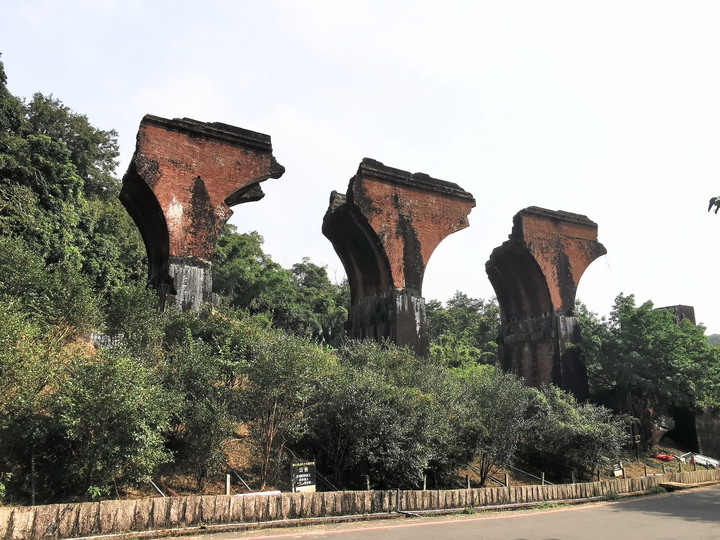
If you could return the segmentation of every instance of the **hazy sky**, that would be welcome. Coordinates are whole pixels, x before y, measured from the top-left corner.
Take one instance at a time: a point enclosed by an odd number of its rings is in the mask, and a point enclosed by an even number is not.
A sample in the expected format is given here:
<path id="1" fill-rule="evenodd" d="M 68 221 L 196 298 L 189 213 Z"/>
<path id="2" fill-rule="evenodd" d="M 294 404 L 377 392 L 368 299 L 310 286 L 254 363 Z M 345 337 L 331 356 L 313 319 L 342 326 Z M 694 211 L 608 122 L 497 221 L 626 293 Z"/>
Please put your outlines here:
<path id="1" fill-rule="evenodd" d="M 254 0 L 218 1 L 56 0 L 7 0 L 0 16 L 0 47 L 11 93 L 28 98 L 35 92 L 50 93 L 98 127 L 119 131 L 122 176 L 133 152 L 138 125 L 144 114 L 224 122 L 271 135 L 276 159 L 287 168 L 284 177 L 263 183 L 264 200 L 236 207 L 232 221 L 241 231 L 258 230 L 265 238 L 265 251 L 286 268 L 308 256 L 340 281 L 344 269 L 320 228 L 332 189 L 344 192 L 363 157 L 371 157 L 394 167 L 454 182 L 473 194 L 478 204 L 470 215 L 470 227 L 445 239 L 435 252 L 426 272 L 423 296 L 445 301 L 457 290 L 482 299 L 495 296 L 484 269 L 491 251 L 508 238 L 516 212 L 531 205 L 583 214 L 599 224 L 599 239 L 609 252 L 587 268 L 577 295 L 597 313 L 607 314 L 617 293 L 634 294 L 640 303 L 650 299 L 658 306 L 690 304 L 710 332 L 720 332 L 720 299 L 715 277 L 720 261 L 720 215 L 706 213 L 708 199 L 720 191 L 720 2 L 556 1 Z"/>

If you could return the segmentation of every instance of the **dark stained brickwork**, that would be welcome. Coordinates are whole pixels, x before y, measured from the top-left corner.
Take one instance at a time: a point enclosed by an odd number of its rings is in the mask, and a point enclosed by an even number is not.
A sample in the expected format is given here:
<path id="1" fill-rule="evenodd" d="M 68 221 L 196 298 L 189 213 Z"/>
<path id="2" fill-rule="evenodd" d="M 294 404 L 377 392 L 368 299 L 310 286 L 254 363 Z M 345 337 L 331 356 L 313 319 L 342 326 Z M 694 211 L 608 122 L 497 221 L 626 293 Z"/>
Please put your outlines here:
<path id="1" fill-rule="evenodd" d="M 285 170 L 273 157 L 270 136 L 220 123 L 205 123 L 185 118 L 171 120 L 148 115 L 141 120 L 135 153 L 124 178 L 120 198 L 141 232 L 148 254 L 150 281 L 164 299 L 185 309 L 197 309 L 202 303 L 210 300 L 212 289 L 210 263 L 220 230 L 232 214 L 230 206 L 259 199 L 265 196 L 258 184 L 269 178 L 279 178 Z"/>
<path id="2" fill-rule="evenodd" d="M 322 232 L 331 241 L 346 270 L 351 291 L 351 309 L 347 331 L 351 338 L 388 339 L 402 345 L 408 345 L 421 355 L 427 355 L 429 345 L 422 286 L 425 269 L 434 250 L 445 237 L 468 226 L 467 216 L 475 205 L 473 196 L 455 184 L 432 178 L 422 173 L 412 174 L 367 158 L 361 162 L 356 174 L 350 181 L 346 196 L 333 191 L 330 200 L 330 206 L 324 218 Z"/>
<path id="3" fill-rule="evenodd" d="M 512 233 L 507 241 L 493 251 L 486 265 L 487 274 L 495 290 L 501 311 L 500 360 L 504 369 L 521 375 L 529 385 L 536 386 L 553 383 L 583 399 L 589 394 L 586 369 L 579 359 L 577 351 L 567 346 L 579 342 L 579 322 L 574 305 L 577 288 L 582 275 L 591 262 L 606 253 L 604 246 L 597 241 L 597 225 L 585 216 L 561 211 L 552 211 L 536 207 L 528 207 L 514 216 Z"/>
<path id="4" fill-rule="evenodd" d="M 675 321 L 679 324 L 683 320 L 688 320 L 694 325 L 696 325 L 696 319 L 694 310 L 694 306 L 680 305 L 673 306 L 669 306 L 657 308 L 658 309 L 670 310 L 674 313 Z"/>
<path id="5" fill-rule="evenodd" d="M 698 449 L 699 453 L 716 459 L 720 459 L 720 414 L 717 412 L 706 411 L 695 415 L 695 426 L 698 442 Z"/>

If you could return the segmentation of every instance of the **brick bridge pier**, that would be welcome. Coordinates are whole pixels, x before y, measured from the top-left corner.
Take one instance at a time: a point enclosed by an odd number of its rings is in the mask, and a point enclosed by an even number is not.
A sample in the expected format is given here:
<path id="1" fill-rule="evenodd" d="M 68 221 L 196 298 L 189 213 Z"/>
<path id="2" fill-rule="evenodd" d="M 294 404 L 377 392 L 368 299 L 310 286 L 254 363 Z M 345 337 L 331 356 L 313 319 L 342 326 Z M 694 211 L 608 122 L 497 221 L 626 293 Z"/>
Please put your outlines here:
<path id="1" fill-rule="evenodd" d="M 554 211 L 529 206 L 515 215 L 509 240 L 493 251 L 486 265 L 486 272 L 496 293 L 501 313 L 501 324 L 499 342 L 499 354 L 502 367 L 523 377 L 528 385 L 539 386 L 552 383 L 571 392 L 579 399 L 587 399 L 589 390 L 586 368 L 579 359 L 578 351 L 568 346 L 579 342 L 580 334 L 579 320 L 575 308 L 576 291 L 581 277 L 590 263 L 607 252 L 604 246 L 597 241 L 597 225 L 585 216 L 561 211 Z"/>
<path id="2" fill-rule="evenodd" d="M 259 184 L 269 178 L 279 178 L 285 170 L 273 157 L 270 136 L 221 123 L 205 123 L 185 118 L 170 120 L 147 114 L 140 123 L 135 153 L 123 180 L 120 199 L 140 230 L 148 254 L 149 281 L 159 292 L 163 305 L 177 305 L 184 310 L 197 310 L 201 304 L 211 300 L 212 292 L 211 260 L 220 230 L 232 214 L 230 206 L 261 199 L 264 195 Z"/>
<path id="3" fill-rule="evenodd" d="M 353 339 L 372 338 L 378 340 L 388 339 L 400 345 L 406 345 L 422 356 L 427 356 L 429 347 L 428 325 L 422 288 L 425 269 L 434 250 L 445 237 L 468 226 L 467 216 L 475 205 L 474 197 L 455 184 L 433 178 L 423 173 L 412 174 L 367 158 L 361 162 L 356 174 L 350 181 L 346 196 L 334 191 L 331 195 L 329 208 L 323 220 L 322 232 L 331 242 L 346 270 L 351 292 L 351 306 L 347 332 Z"/>

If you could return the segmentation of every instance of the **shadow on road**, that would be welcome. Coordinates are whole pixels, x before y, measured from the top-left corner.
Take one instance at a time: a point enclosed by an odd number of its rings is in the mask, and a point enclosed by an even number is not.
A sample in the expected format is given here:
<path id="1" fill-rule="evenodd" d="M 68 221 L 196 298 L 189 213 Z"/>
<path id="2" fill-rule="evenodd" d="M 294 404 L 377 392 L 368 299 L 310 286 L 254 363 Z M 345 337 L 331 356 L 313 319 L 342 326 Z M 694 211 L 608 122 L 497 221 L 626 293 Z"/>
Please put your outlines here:
<path id="1" fill-rule="evenodd" d="M 709 487 L 688 489 L 654 496 L 648 496 L 624 501 L 608 506 L 613 512 L 637 512 L 649 515 L 664 516 L 680 518 L 690 521 L 696 521 L 720 523 L 720 485 Z"/>

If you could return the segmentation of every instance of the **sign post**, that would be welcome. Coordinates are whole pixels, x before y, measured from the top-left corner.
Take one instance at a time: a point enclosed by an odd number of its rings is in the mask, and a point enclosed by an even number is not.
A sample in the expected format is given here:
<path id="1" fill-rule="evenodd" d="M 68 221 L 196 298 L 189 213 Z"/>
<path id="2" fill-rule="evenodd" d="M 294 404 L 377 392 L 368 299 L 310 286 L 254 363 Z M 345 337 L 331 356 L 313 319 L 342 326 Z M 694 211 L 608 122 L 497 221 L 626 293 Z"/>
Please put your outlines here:
<path id="1" fill-rule="evenodd" d="M 291 464 L 291 480 L 292 492 L 316 492 L 316 469 L 315 462 L 300 462 Z"/>

